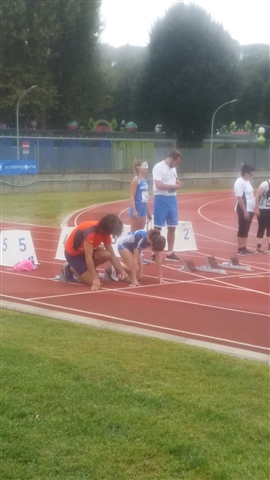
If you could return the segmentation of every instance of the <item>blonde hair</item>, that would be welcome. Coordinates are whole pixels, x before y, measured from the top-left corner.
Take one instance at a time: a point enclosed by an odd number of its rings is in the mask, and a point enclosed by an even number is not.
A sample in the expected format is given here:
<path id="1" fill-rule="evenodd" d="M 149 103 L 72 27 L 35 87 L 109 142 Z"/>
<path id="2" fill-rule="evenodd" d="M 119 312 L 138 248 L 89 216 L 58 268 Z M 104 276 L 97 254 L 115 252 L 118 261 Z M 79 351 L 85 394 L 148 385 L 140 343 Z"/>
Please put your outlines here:
<path id="1" fill-rule="evenodd" d="M 139 160 L 135 159 L 133 162 L 133 170 L 136 175 L 140 174 L 139 173 L 139 172 L 138 168 L 142 166 L 142 164 L 146 161 L 144 160 Z"/>

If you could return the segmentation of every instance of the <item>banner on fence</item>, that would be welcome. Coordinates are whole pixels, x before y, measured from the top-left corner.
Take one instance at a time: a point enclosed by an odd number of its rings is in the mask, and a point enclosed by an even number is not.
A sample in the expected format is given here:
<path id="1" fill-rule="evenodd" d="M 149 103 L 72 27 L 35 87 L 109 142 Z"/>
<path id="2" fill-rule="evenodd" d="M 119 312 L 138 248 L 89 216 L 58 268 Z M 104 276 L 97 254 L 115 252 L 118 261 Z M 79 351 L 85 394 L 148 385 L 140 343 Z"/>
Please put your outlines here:
<path id="1" fill-rule="evenodd" d="M 25 174 L 29 175 L 38 174 L 38 165 L 37 160 L 0 160 L 0 175 L 3 176 L 7 175 L 11 176 L 16 175 L 25 175 Z"/>

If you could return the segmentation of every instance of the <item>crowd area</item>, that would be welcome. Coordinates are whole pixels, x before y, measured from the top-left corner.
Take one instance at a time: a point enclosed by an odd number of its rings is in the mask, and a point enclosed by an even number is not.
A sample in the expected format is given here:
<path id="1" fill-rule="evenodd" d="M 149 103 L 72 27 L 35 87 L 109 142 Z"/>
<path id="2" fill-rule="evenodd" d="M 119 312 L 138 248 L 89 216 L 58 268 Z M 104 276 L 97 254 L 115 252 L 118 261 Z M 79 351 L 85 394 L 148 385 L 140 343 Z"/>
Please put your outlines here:
<path id="1" fill-rule="evenodd" d="M 174 150 L 168 154 L 167 158 L 157 163 L 153 169 L 153 193 L 154 201 L 153 216 L 153 228 L 149 230 L 145 226 L 152 218 L 148 205 L 149 193 L 146 178 L 148 171 L 148 164 L 146 160 L 135 160 L 133 165 L 134 169 L 134 176 L 130 185 L 130 206 L 129 210 L 130 226 L 130 232 L 122 236 L 124 225 L 118 216 L 110 213 L 106 215 L 99 221 L 86 221 L 78 225 L 70 234 L 65 243 L 65 255 L 66 261 L 61 274 L 61 280 L 72 283 L 79 282 L 88 286 L 93 290 L 98 290 L 101 286 L 101 277 L 96 268 L 109 261 L 110 265 L 105 271 L 106 279 L 113 281 L 125 281 L 136 287 L 143 281 L 143 265 L 150 263 L 156 263 L 158 282 L 164 283 L 162 272 L 162 253 L 167 243 L 168 250 L 165 256 L 165 261 L 172 262 L 181 262 L 181 258 L 174 252 L 175 232 L 178 222 L 178 214 L 177 193 L 181 186 L 181 182 L 178 176 L 177 167 L 182 163 L 182 155 L 180 151 Z M 270 180 L 266 180 L 261 183 L 255 194 L 251 181 L 254 171 L 253 166 L 242 164 L 240 173 L 234 185 L 236 204 L 235 210 L 238 218 L 237 244 L 238 248 L 237 255 L 242 256 L 270 253 Z M 251 251 L 247 246 L 249 230 L 254 216 L 258 218 L 257 243 L 256 251 Z M 144 259 L 142 250 L 150 247 L 152 251 L 150 262 Z M 112 246 L 112 238 L 118 238 L 118 248 L 119 258 L 115 253 Z M 161 234 L 161 229 L 167 225 L 167 240 Z M 263 249 L 263 239 L 265 235 L 267 240 L 267 248 Z"/>

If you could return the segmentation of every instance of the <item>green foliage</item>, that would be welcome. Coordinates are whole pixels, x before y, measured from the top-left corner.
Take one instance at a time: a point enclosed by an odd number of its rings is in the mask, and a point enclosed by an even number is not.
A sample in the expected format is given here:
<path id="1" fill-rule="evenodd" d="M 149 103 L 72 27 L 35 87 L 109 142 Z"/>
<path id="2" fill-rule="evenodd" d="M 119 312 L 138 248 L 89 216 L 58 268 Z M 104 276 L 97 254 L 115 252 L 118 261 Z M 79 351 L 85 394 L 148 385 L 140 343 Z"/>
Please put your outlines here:
<path id="1" fill-rule="evenodd" d="M 1 5 L 2 30 L 1 47 L 1 98 L 5 100 L 2 105 L 2 120 L 12 126 L 15 120 L 14 109 L 21 93 L 35 83 L 40 87 L 31 93 L 31 99 L 27 96 L 22 103 L 21 113 L 23 125 L 30 118 L 35 117 L 43 127 L 47 121 L 50 125 L 65 127 L 67 122 L 71 120 L 81 121 L 95 111 L 103 94 L 98 73 L 96 49 L 99 31 L 99 0 L 71 0 L 64 2 L 60 0 L 49 1 L 39 0 L 2 0 Z M 27 110 L 23 107 L 27 104 Z"/>
<path id="2" fill-rule="evenodd" d="M 251 118 L 255 124 L 256 123 L 270 125 L 270 111 L 269 107 L 270 101 L 269 59 L 269 45 L 259 44 L 241 46 L 240 52 L 239 69 L 241 76 L 241 87 L 237 95 L 238 100 L 236 107 L 236 112 L 237 120 L 242 123 L 245 118 Z"/>
<path id="3" fill-rule="evenodd" d="M 124 118 L 128 122 L 132 120 L 140 123 L 140 119 L 136 119 L 136 96 L 138 80 L 139 79 L 147 57 L 147 49 L 144 47 L 139 47 L 127 45 L 118 48 L 114 48 L 105 44 L 100 46 L 101 65 L 106 91 L 110 100 L 107 110 L 105 109 L 106 118 L 114 117 L 119 124 Z"/>
<path id="4" fill-rule="evenodd" d="M 195 138 L 203 138 L 209 130 L 212 114 L 219 105 L 234 97 L 238 86 L 238 71 L 237 44 L 223 28 L 220 24 L 214 22 L 204 9 L 194 4 L 177 3 L 168 10 L 165 16 L 157 21 L 153 27 L 150 35 L 149 52 L 149 58 L 141 78 L 139 94 L 139 107 L 140 117 L 144 119 L 144 127 L 153 129 L 154 125 L 161 123 L 166 131 L 178 133 L 182 139 Z M 229 114 L 233 107 L 227 107 L 227 113 Z"/>

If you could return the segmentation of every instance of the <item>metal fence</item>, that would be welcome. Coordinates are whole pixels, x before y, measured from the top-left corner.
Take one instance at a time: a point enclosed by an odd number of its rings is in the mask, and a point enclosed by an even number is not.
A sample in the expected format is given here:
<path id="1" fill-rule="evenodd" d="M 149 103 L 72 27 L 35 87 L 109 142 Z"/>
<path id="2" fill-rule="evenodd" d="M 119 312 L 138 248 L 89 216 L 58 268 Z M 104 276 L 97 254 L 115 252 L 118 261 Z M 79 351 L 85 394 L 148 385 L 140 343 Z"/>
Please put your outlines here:
<path id="1" fill-rule="evenodd" d="M 131 172 L 134 158 L 148 159 L 150 169 L 159 161 L 165 158 L 172 149 L 176 148 L 175 140 L 129 139 L 98 139 L 60 138 L 20 137 L 20 147 L 23 141 L 27 140 L 30 145 L 28 159 L 37 160 L 39 174 L 63 174 Z M 212 172 L 230 172 L 239 171 L 242 161 L 255 167 L 256 171 L 270 171 L 270 150 L 269 146 L 246 148 L 240 145 L 235 148 L 213 148 Z M 208 172 L 209 168 L 210 148 L 180 148 L 183 154 L 183 161 L 180 171 L 193 173 Z M 1 160 L 16 160 L 17 142 L 15 137 L 0 137 L 0 154 Z"/>

